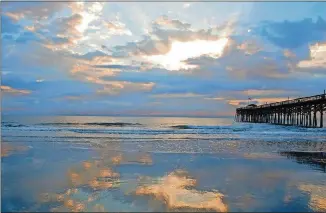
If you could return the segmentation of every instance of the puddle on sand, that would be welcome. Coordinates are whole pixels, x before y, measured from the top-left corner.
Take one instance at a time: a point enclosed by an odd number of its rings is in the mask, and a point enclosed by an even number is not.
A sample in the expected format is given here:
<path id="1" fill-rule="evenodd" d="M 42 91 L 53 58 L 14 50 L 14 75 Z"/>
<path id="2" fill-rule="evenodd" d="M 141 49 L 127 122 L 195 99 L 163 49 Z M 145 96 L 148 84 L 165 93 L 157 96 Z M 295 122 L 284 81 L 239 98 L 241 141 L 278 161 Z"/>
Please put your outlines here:
<path id="1" fill-rule="evenodd" d="M 211 210 L 219 212 L 227 212 L 227 206 L 222 200 L 223 196 L 224 195 L 216 191 L 209 192 L 203 191 L 199 191 L 195 189 L 188 189 L 196 185 L 196 180 L 189 177 L 188 176 L 187 172 L 178 170 L 158 179 L 153 179 L 154 184 L 139 186 L 136 190 L 135 195 L 148 195 L 153 196 L 157 199 L 165 202 L 169 209 L 189 209 L 207 210 Z"/>

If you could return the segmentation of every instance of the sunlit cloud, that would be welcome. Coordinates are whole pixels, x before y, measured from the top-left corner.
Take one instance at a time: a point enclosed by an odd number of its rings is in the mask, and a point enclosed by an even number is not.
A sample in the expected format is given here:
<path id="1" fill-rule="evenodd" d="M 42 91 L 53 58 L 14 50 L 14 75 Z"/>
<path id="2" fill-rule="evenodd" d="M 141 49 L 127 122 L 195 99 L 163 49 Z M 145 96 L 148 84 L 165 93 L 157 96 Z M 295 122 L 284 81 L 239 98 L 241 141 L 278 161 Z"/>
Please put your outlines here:
<path id="1" fill-rule="evenodd" d="M 11 18 L 16 21 L 19 21 L 23 19 L 28 19 L 33 21 L 47 20 L 58 12 L 60 11 L 66 6 L 70 5 L 72 3 L 66 2 L 42 2 L 36 5 L 31 4 L 27 2 L 20 2 L 19 7 L 15 7 L 9 8 L 9 12 L 4 13 Z"/>
<path id="2" fill-rule="evenodd" d="M 192 98 L 205 97 L 206 95 L 191 93 L 175 93 L 173 94 L 160 94 L 152 95 L 149 97 L 156 98 Z"/>
<path id="3" fill-rule="evenodd" d="M 102 83 L 105 86 L 101 89 L 97 90 L 97 93 L 105 95 L 105 94 L 110 95 L 117 95 L 121 93 L 122 92 L 127 92 L 146 91 L 151 91 L 155 85 L 156 84 L 152 82 L 146 83 L 138 83 L 122 81 L 106 81 Z"/>
<path id="4" fill-rule="evenodd" d="M 183 8 L 188 8 L 192 5 L 189 3 L 185 3 L 184 5 L 183 3 Z"/>
<path id="5" fill-rule="evenodd" d="M 196 65 L 187 65 L 184 61 L 188 59 L 198 57 L 204 55 L 208 55 L 214 58 L 219 58 L 222 54 L 225 47 L 228 41 L 228 38 L 221 38 L 221 39 L 214 41 L 197 40 L 188 42 L 180 42 L 176 41 L 172 43 L 169 52 L 163 55 L 158 55 L 146 56 L 146 58 L 153 63 L 156 63 L 169 70 L 174 70 L 187 69 L 196 68 Z"/>
<path id="6" fill-rule="evenodd" d="M 287 98 L 254 98 L 256 99 L 247 100 L 249 99 L 233 100 L 228 100 L 228 102 L 230 105 L 237 106 L 243 106 L 249 104 L 247 103 L 262 104 L 271 103 L 275 102 L 279 102 L 284 101 L 289 99 Z"/>
<path id="7" fill-rule="evenodd" d="M 107 29 L 108 27 L 109 31 L 108 33 L 115 35 L 127 35 L 131 36 L 132 34 L 132 32 L 126 28 L 125 24 L 122 23 L 118 21 L 113 21 L 105 23 L 107 24 Z"/>
<path id="8" fill-rule="evenodd" d="M 36 27 L 34 26 L 26 26 L 25 29 L 29 31 L 34 32 L 36 31 Z"/>
<path id="9" fill-rule="evenodd" d="M 207 100 L 209 100 L 222 101 L 226 99 L 222 97 L 221 97 L 210 97 L 206 98 L 203 99 Z"/>
<path id="10" fill-rule="evenodd" d="M 19 21 L 20 19 L 24 18 L 24 14 L 22 13 L 16 13 L 8 12 L 4 14 L 7 15 L 7 16 L 15 21 Z"/>
<path id="11" fill-rule="evenodd" d="M 155 20 L 154 24 L 159 26 L 160 27 L 164 27 L 180 29 L 186 29 L 190 27 L 191 25 L 187 23 L 184 23 L 179 20 L 171 19 L 167 16 L 160 16 L 159 18 Z"/>
<path id="12" fill-rule="evenodd" d="M 44 82 L 44 79 L 37 79 L 36 81 L 37 83 L 41 83 Z"/>
<path id="13" fill-rule="evenodd" d="M 283 52 L 285 57 L 289 58 L 293 58 L 297 56 L 291 51 L 287 49 L 286 48 Z"/>
<path id="14" fill-rule="evenodd" d="M 16 95 L 27 95 L 31 93 L 31 91 L 30 90 L 26 90 L 16 89 L 9 86 L 5 86 L 4 85 L 0 86 L 1 87 L 1 91 L 5 93 Z"/>
<path id="15" fill-rule="evenodd" d="M 261 46 L 260 48 L 259 46 L 256 42 L 252 41 L 248 40 L 250 41 L 245 41 L 245 42 L 239 45 L 238 44 L 238 49 L 239 49 L 245 52 L 245 54 L 250 55 L 254 54 L 262 50 Z"/>
<path id="16" fill-rule="evenodd" d="M 80 24 L 76 27 L 79 32 L 83 33 L 88 27 L 91 22 L 100 18 L 101 13 L 103 9 L 104 4 L 99 2 L 95 2 L 89 3 L 90 2 L 84 3 L 80 2 L 78 6 L 77 8 L 78 8 L 77 10 L 82 17 L 82 20 Z"/>
<path id="17" fill-rule="evenodd" d="M 65 96 L 64 98 L 65 100 L 78 101 L 83 99 L 83 97 L 81 96 Z"/>
<path id="18" fill-rule="evenodd" d="M 326 43 L 316 43 L 318 44 L 311 45 L 310 48 L 310 59 L 301 61 L 298 63 L 298 67 L 303 68 L 326 68 Z"/>
<path id="19" fill-rule="evenodd" d="M 232 93 L 240 94 L 252 97 L 258 96 L 262 96 L 279 95 L 289 95 L 297 92 L 295 91 L 281 90 L 277 90 L 259 89 L 248 89 L 250 90 L 238 91 Z"/>
<path id="20" fill-rule="evenodd" d="M 52 108 L 55 113 L 62 105 L 62 110 L 68 105 L 83 112 L 96 112 L 105 104 L 106 111 L 147 115 L 172 115 L 185 114 L 193 116 L 210 116 L 229 114 L 233 108 L 229 104 L 236 106 L 246 105 L 248 96 L 252 98 L 251 103 L 261 104 L 295 96 L 300 93 L 312 95 L 319 91 L 325 85 L 325 19 L 323 15 L 316 20 L 308 19 L 315 12 L 307 10 L 306 15 L 277 13 L 267 16 L 263 4 L 233 5 L 226 7 L 217 2 L 209 4 L 202 2 L 163 3 L 159 6 L 149 3 L 125 5 L 119 2 L 108 3 L 102 2 L 44 2 L 36 5 L 29 2 L 18 4 L 7 2 L 3 6 L 2 27 L 2 46 L 4 54 L 2 78 L 3 85 L 1 88 L 4 95 L 12 94 L 31 95 L 27 97 L 6 98 L 4 109 L 29 109 L 30 104 L 36 103 L 41 107 L 33 110 Z M 186 104 L 180 109 L 179 99 L 183 102 L 195 102 L 204 106 L 200 109 L 191 104 Z M 83 104 L 85 94 L 93 100 Z M 60 104 L 52 107 L 47 100 Z M 117 105 L 125 108 L 117 110 Z M 185 112 L 188 107 L 193 109 Z M 197 13 L 202 10 L 206 13 Z M 134 103 L 134 107 L 129 104 Z"/>

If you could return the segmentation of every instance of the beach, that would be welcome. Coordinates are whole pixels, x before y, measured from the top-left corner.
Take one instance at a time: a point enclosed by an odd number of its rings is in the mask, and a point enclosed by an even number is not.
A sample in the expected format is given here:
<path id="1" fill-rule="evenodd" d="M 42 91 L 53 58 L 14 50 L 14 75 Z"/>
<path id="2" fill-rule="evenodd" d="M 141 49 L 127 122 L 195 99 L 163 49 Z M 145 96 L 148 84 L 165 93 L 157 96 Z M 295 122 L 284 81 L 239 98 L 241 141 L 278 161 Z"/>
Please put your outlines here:
<path id="1" fill-rule="evenodd" d="M 137 212 L 184 211 L 237 212 L 241 211 L 264 212 L 280 211 L 299 212 L 317 212 L 326 211 L 326 129 L 310 129 L 298 127 L 234 122 L 232 118 L 143 117 L 73 116 L 3 116 L 2 120 L 1 169 L 2 186 L 1 197 L 2 212 L 35 212 L 39 211 L 64 212 L 70 211 L 85 212 L 113 212 L 122 211 Z"/>

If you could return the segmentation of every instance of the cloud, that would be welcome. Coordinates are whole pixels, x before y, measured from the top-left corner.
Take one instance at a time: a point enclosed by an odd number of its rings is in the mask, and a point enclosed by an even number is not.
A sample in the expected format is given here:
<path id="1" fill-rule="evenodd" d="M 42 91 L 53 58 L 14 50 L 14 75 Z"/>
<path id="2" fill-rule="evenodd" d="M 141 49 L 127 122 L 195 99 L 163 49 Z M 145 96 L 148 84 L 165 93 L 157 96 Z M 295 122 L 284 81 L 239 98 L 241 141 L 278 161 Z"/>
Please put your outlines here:
<path id="1" fill-rule="evenodd" d="M 83 36 L 82 39 L 79 39 L 73 51 L 80 54 L 84 54 L 90 51 L 97 51 L 101 50 L 107 51 L 104 44 L 110 43 L 114 43 L 113 36 L 119 40 L 122 35 L 127 37 L 132 36 L 132 32 L 126 27 L 126 25 L 116 18 L 107 18 L 111 16 L 111 15 L 103 13 L 105 7 L 105 3 L 101 2 L 85 2 L 83 3 L 79 3 L 78 7 L 74 8 L 73 10 L 76 14 L 80 14 L 82 17 L 82 22 L 75 28 L 84 35 Z"/>
<path id="2" fill-rule="evenodd" d="M 183 67 L 183 60 L 193 57 L 199 56 L 203 54 L 208 54 L 212 57 L 219 57 L 222 53 L 224 45 L 228 42 L 226 38 L 221 38 L 217 35 L 213 35 L 212 30 L 208 31 L 188 31 L 193 34 L 191 39 L 182 33 L 178 35 L 179 30 L 175 31 L 168 31 L 156 29 L 152 36 L 169 36 L 165 33 L 171 33 L 168 40 L 164 39 L 158 40 L 148 37 L 141 41 L 130 43 L 124 46 L 117 46 L 111 55 L 95 57 L 91 59 L 82 59 L 77 62 L 71 70 L 72 74 L 80 79 L 103 86 L 102 88 L 97 90 L 97 94 L 117 94 L 121 91 L 149 91 L 154 88 L 155 82 L 137 82 L 121 80 L 117 81 L 116 78 L 124 72 L 129 70 L 140 71 L 157 67 L 161 67 L 174 70 L 191 67 L 191 65 Z M 117 26 L 111 23 L 110 27 L 117 30 Z M 175 58 L 175 63 L 171 63 L 170 58 Z M 123 54 L 119 56 L 119 52 L 124 52 L 128 54 Z M 106 64 L 101 60 L 107 59 Z M 157 55 L 162 53 L 166 55 Z M 197 40 L 201 38 L 204 40 Z"/>
<path id="3" fill-rule="evenodd" d="M 75 28 L 82 23 L 82 16 L 79 14 L 75 14 L 69 17 L 59 18 L 52 22 L 50 27 L 49 25 L 50 30 L 47 34 L 43 35 L 40 35 L 45 38 L 44 45 L 44 46 L 52 50 L 68 50 L 76 45 L 77 41 L 82 38 L 82 33 Z"/>
<path id="4" fill-rule="evenodd" d="M 226 69 L 231 76 L 237 78 L 242 79 L 265 78 L 273 79 L 288 78 L 290 74 L 290 70 L 288 66 L 288 61 L 284 56 L 279 53 L 274 53 L 274 55 L 267 53 L 269 52 L 261 51 L 253 55 L 249 56 L 243 51 L 237 52 L 236 51 L 227 55 L 221 59 L 220 63 L 225 65 Z"/>
<path id="5" fill-rule="evenodd" d="M 30 90 L 26 90 L 16 89 L 9 86 L 5 86 L 4 85 L 0 86 L 2 92 L 6 93 L 4 94 L 20 95 L 27 95 L 31 93 L 31 91 Z"/>
<path id="6" fill-rule="evenodd" d="M 278 46 L 282 48 L 294 49 L 302 46 L 307 45 L 311 42 L 317 42 L 321 41 L 325 39 L 326 27 L 326 23 L 324 19 L 319 16 L 315 23 L 312 18 L 307 18 L 300 21 L 291 21 L 275 22 L 267 21 L 259 26 L 257 30 L 260 34 L 260 35 L 264 37 L 269 41 Z"/>
<path id="7" fill-rule="evenodd" d="M 83 3 L 79 2 L 57 2 L 49 2 L 39 4 L 33 7 L 34 3 L 28 4 L 23 4 L 19 7 L 13 7 L 12 4 L 8 4 L 8 10 L 16 14 L 24 13 L 22 15 L 24 22 L 21 22 L 26 31 L 33 32 L 35 37 L 38 37 L 39 41 L 43 43 L 45 47 L 55 51 L 60 51 L 64 50 L 73 53 L 77 52 L 82 54 L 91 50 L 98 50 L 100 45 L 94 45 L 95 41 L 102 37 L 106 33 L 102 31 L 99 37 L 98 34 L 86 31 L 91 28 L 90 23 L 99 23 L 100 17 L 102 15 L 103 3 L 95 2 L 87 2 Z M 72 13 L 67 16 L 64 10 L 64 9 L 70 8 Z M 99 29 L 103 29 L 103 25 L 99 25 Z M 49 9 L 50 5 L 54 8 Z M 108 37 L 104 37 L 106 40 Z"/>
<path id="8" fill-rule="evenodd" d="M 144 56 L 161 55 L 165 54 L 170 51 L 173 42 L 181 42 L 181 43 L 194 41 L 198 40 L 209 41 L 216 41 L 223 38 L 228 38 L 234 26 L 234 20 L 231 20 L 223 25 L 205 30 L 195 30 L 187 29 L 183 30 L 177 29 L 168 29 L 154 28 L 147 37 L 145 35 L 143 40 L 136 42 L 130 42 L 123 46 L 117 46 L 113 49 L 117 52 L 124 55 L 135 56 Z"/>
<path id="9" fill-rule="evenodd" d="M 64 100 L 73 101 L 79 101 L 83 99 L 83 97 L 81 96 L 64 96 L 63 98 Z"/>
<path id="10" fill-rule="evenodd" d="M 192 98 L 205 97 L 206 95 L 191 93 L 174 93 L 170 94 L 166 93 L 167 94 L 160 94 L 152 95 L 149 97 L 154 98 L 159 98 L 157 99 L 166 98 Z"/>
<path id="11" fill-rule="evenodd" d="M 16 13 L 8 12 L 4 14 L 11 19 L 16 22 L 23 18 L 24 18 L 24 14 L 22 13 Z"/>
<path id="12" fill-rule="evenodd" d="M 122 23 L 118 21 L 110 21 L 106 23 L 108 30 L 109 28 L 109 33 L 116 35 L 121 35 L 125 34 L 128 35 L 132 35 L 131 31 L 127 29 L 126 30 L 125 24 Z"/>
<path id="13" fill-rule="evenodd" d="M 318 68 L 325 69 L 326 67 L 326 43 L 317 43 L 315 44 L 310 46 L 310 59 L 301 61 L 296 65 L 300 68 Z"/>
<path id="14" fill-rule="evenodd" d="M 1 34 L 3 38 L 3 34 L 16 34 L 20 32 L 21 28 L 21 26 L 15 23 L 10 19 L 7 16 L 1 15 Z"/>
<path id="15" fill-rule="evenodd" d="M 179 20 L 174 19 L 174 20 L 169 18 L 168 16 L 161 16 L 155 20 L 154 23 L 154 27 L 165 28 L 172 28 L 181 29 L 186 29 L 190 28 L 191 25 L 187 23 L 184 23 Z"/>
<path id="16" fill-rule="evenodd" d="M 278 95 L 287 95 L 294 94 L 298 93 L 296 91 L 282 90 L 262 89 L 250 89 L 248 90 L 232 92 L 229 93 L 232 93 L 239 94 L 244 96 L 259 97 L 273 96 Z"/>
<path id="17" fill-rule="evenodd" d="M 8 2 L 3 5 L 3 10 L 6 11 L 5 14 L 12 19 L 16 21 L 21 21 L 24 17 L 25 19 L 40 20 L 48 19 L 50 18 L 58 12 L 60 11 L 66 6 L 70 4 L 69 2 L 20 2 L 19 4 L 15 3 L 10 3 Z"/>
<path id="18" fill-rule="evenodd" d="M 185 3 L 184 5 L 183 3 L 183 8 L 188 8 L 192 5 L 189 3 Z"/>
<path id="19" fill-rule="evenodd" d="M 83 16 L 79 14 L 78 14 L 71 15 L 73 16 L 62 18 L 58 18 L 53 24 L 54 27 L 56 27 L 55 31 L 58 36 L 58 33 L 60 37 L 63 37 L 69 35 L 81 35 L 80 31 L 77 30 L 76 27 L 81 24 L 83 20 Z"/>
<path id="20" fill-rule="evenodd" d="M 210 55 L 210 57 L 217 58 L 221 56 L 226 45 L 229 39 L 225 38 L 222 38 L 215 41 L 198 40 L 186 42 L 174 42 L 171 44 L 171 48 L 166 54 L 162 55 L 154 55 L 146 57 L 151 63 L 157 64 L 168 70 L 172 70 L 189 69 L 197 67 L 195 66 L 182 62 L 190 58 L 198 57 L 202 55 Z"/>
<path id="21" fill-rule="evenodd" d="M 294 53 L 291 51 L 287 49 L 286 48 L 283 52 L 285 57 L 290 58 L 295 58 L 296 57 L 295 53 Z"/>
<path id="22" fill-rule="evenodd" d="M 89 60 L 83 59 L 79 60 L 72 68 L 71 73 L 76 77 L 84 81 L 96 84 L 102 86 L 102 88 L 97 90 L 97 94 L 116 95 L 122 92 L 147 91 L 151 90 L 155 84 L 152 82 L 144 83 L 146 82 L 139 82 L 139 83 L 124 81 L 117 81 L 112 78 L 122 71 L 127 66 L 119 65 L 119 59 L 111 56 L 95 56 Z"/>
<path id="23" fill-rule="evenodd" d="M 260 48 L 259 45 L 255 42 L 257 41 L 252 40 L 248 40 L 239 45 L 238 46 L 237 48 L 245 52 L 245 54 L 250 55 L 252 55 L 262 50 L 261 46 Z"/>
<path id="24" fill-rule="evenodd" d="M 36 79 L 37 84 L 38 83 L 41 83 L 45 80 L 43 79 Z"/>
<path id="25" fill-rule="evenodd" d="M 325 81 L 324 67 L 324 18 L 303 20 L 296 18 L 287 19 L 287 14 L 270 13 L 267 23 L 256 19 L 247 20 L 245 12 L 236 7 L 231 10 L 225 9 L 224 4 L 217 3 L 208 8 L 206 3 L 195 3 L 197 8 L 206 9 L 209 14 L 196 12 L 194 5 L 188 6 L 186 2 L 175 4 L 162 3 L 160 7 L 151 3 L 135 4 L 125 7 L 120 3 L 106 4 L 102 2 L 60 2 L 55 9 L 47 8 L 58 3 L 48 2 L 39 6 L 33 3 L 19 4 L 6 2 L 2 15 L 3 62 L 7 75 L 2 75 L 4 84 L 16 88 L 23 88 L 33 92 L 31 96 L 21 97 L 17 105 L 8 103 L 8 107 L 24 107 L 38 98 L 39 104 L 33 111 L 52 112 L 78 113 L 90 111 L 94 113 L 116 112 L 112 103 L 123 103 L 126 99 L 135 105 L 133 109 L 139 113 L 165 114 L 212 115 L 228 113 L 233 109 L 227 102 L 246 104 L 247 93 L 257 99 L 270 98 L 279 98 L 289 95 L 294 95 L 294 91 L 303 94 L 312 95 L 319 92 Z M 78 104 L 79 95 L 90 100 L 82 104 Z M 58 97 L 66 97 L 71 100 L 56 101 Z M 119 110 L 123 113 L 129 110 L 127 106 Z M 106 94 L 110 96 L 110 103 L 101 102 L 107 100 Z M 232 17 L 231 12 L 238 12 L 238 16 Z M 35 81 L 43 78 L 47 80 L 41 83 Z M 164 104 L 154 104 L 163 100 Z M 242 9 L 252 9 L 246 6 Z"/>
<path id="26" fill-rule="evenodd" d="M 292 70 L 290 69 L 289 64 L 294 66 L 294 62 L 284 56 L 283 51 L 271 52 L 261 48 L 252 48 L 248 49 L 247 42 L 239 42 L 234 38 L 230 38 L 223 50 L 221 56 L 215 59 L 208 55 L 201 56 L 196 58 L 192 58 L 185 61 L 186 64 L 196 68 L 191 71 L 195 74 L 202 75 L 206 72 L 208 76 L 219 78 L 231 78 L 242 81 L 250 79 L 282 79 L 289 78 Z"/>
<path id="27" fill-rule="evenodd" d="M 184 63 L 185 60 L 204 55 L 209 55 L 210 57 L 217 58 L 221 56 L 229 40 L 228 37 L 231 31 L 233 19 L 226 24 L 219 27 L 211 28 L 207 30 L 200 30 L 182 29 L 178 28 L 174 29 L 168 29 L 154 28 L 152 32 L 142 40 L 137 42 L 130 42 L 123 46 L 116 46 L 114 49 L 114 54 L 126 57 L 130 57 L 139 62 L 149 64 L 153 67 L 162 68 L 172 70 L 192 69 L 197 66 Z M 170 19 L 163 19 L 158 23 L 165 24 L 172 24 Z M 172 25 L 177 25 L 175 19 Z"/>
<path id="28" fill-rule="evenodd" d="M 289 99 L 287 98 L 257 98 L 250 100 L 251 105 L 252 104 L 258 104 L 258 105 L 262 104 L 278 102 L 284 101 Z M 230 105 L 237 106 L 244 106 L 248 104 L 248 100 L 243 99 L 241 100 L 228 100 L 228 102 Z"/>
<path id="29" fill-rule="evenodd" d="M 121 93 L 122 92 L 129 92 L 146 91 L 151 91 L 155 85 L 156 84 L 152 82 L 146 83 L 138 83 L 123 81 L 99 81 L 96 83 L 102 84 L 104 88 L 97 90 L 98 95 L 99 94 L 108 95 L 116 95 Z"/>
<path id="30" fill-rule="evenodd" d="M 208 98 L 203 98 L 206 100 L 210 100 L 223 101 L 226 99 L 222 97 L 210 97 Z"/>

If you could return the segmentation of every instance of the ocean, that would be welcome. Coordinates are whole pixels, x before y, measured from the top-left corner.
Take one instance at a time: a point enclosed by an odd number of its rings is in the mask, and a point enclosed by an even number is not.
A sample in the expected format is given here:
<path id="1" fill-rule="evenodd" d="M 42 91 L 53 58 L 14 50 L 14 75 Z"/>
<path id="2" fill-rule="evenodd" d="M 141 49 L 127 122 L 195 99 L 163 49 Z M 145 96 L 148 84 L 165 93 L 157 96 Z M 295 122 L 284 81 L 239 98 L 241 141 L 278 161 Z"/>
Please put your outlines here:
<path id="1" fill-rule="evenodd" d="M 65 212 L 69 211 L 108 212 L 126 211 L 131 212 L 193 211 L 236 212 L 242 211 L 261 212 L 281 211 L 286 212 L 317 212 L 326 211 L 326 129 L 309 129 L 297 127 L 267 124 L 235 123 L 232 118 L 131 117 L 81 116 L 2 116 L 1 137 L 1 178 L 2 182 L 1 193 L 1 212 L 35 212 L 40 211 Z"/>

